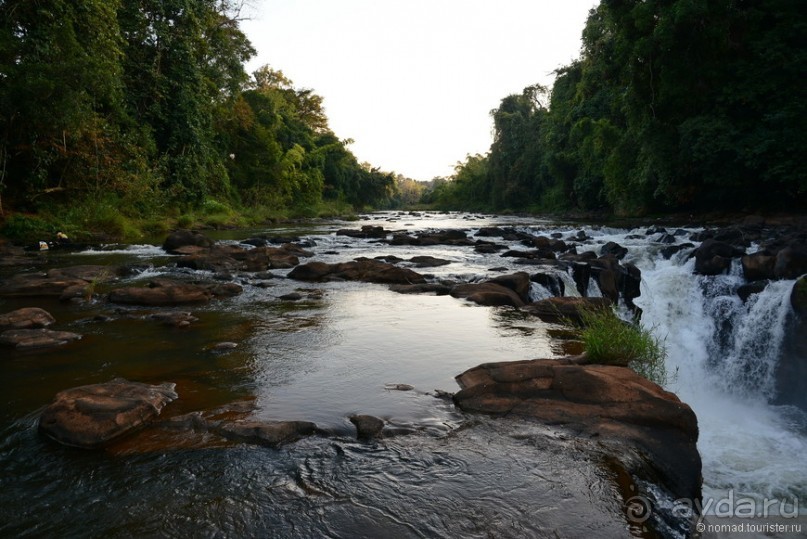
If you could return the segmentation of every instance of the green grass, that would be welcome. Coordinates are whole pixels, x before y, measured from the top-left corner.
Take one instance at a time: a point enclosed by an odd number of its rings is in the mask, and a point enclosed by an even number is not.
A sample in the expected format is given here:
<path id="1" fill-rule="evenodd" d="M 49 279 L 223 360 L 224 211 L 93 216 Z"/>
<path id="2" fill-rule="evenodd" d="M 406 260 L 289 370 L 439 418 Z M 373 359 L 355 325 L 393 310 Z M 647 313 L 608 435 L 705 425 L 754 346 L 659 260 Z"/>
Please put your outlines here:
<path id="1" fill-rule="evenodd" d="M 624 322 L 610 310 L 602 311 L 589 311 L 582 313 L 582 327 L 580 333 L 589 361 L 595 363 L 629 367 L 639 374 L 660 385 L 668 384 L 669 378 L 665 363 L 666 351 L 663 341 L 653 335 L 651 331 L 637 323 Z"/>

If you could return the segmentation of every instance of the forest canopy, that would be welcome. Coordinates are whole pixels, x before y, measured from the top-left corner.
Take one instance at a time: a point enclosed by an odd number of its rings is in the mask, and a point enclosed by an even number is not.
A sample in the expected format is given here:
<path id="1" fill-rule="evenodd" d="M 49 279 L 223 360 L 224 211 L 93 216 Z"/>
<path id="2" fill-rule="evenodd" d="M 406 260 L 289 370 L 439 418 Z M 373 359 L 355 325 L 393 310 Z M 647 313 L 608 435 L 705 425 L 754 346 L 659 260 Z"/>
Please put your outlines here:
<path id="1" fill-rule="evenodd" d="M 239 27 L 239 5 L 232 0 L 0 0 L 0 207 L 33 213 L 62 206 L 105 205 L 133 216 L 156 215 L 225 203 L 243 207 L 294 208 L 305 214 L 330 201 L 359 208 L 389 203 L 395 194 L 394 175 L 359 163 L 348 147 L 350 141 L 341 140 L 329 129 L 322 98 L 310 89 L 296 87 L 282 72 L 266 66 L 249 76 L 243 66 L 256 53 Z"/>
<path id="2" fill-rule="evenodd" d="M 746 210 L 803 210 L 807 201 L 807 174 L 804 167 L 807 96 L 803 80 L 807 67 L 804 37 L 807 33 L 802 3 L 797 0 L 603 0 L 589 15 L 582 37 L 582 57 L 557 71 L 552 89 L 534 86 L 504 98 L 493 112 L 494 139 L 488 154 L 471 156 L 458 165 L 454 177 L 429 194 L 429 200 L 442 207 L 474 209 L 555 210 L 597 210 L 626 214 L 672 211 Z"/>

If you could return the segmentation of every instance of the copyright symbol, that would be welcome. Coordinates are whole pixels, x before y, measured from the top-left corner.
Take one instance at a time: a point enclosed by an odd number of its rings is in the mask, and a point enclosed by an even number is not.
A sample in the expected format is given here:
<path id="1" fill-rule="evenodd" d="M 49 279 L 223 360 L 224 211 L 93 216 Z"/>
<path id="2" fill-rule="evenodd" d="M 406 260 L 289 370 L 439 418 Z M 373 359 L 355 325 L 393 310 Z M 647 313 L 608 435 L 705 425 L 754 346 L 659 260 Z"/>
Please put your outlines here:
<path id="1" fill-rule="evenodd" d="M 697 532 L 704 532 L 706 529 L 706 525 L 704 524 L 705 523 L 699 522 L 696 524 L 696 528 Z"/>
<path id="2" fill-rule="evenodd" d="M 652 505 L 649 499 L 643 496 L 633 496 L 625 502 L 626 514 L 631 523 L 641 524 L 648 520 L 652 513 Z"/>

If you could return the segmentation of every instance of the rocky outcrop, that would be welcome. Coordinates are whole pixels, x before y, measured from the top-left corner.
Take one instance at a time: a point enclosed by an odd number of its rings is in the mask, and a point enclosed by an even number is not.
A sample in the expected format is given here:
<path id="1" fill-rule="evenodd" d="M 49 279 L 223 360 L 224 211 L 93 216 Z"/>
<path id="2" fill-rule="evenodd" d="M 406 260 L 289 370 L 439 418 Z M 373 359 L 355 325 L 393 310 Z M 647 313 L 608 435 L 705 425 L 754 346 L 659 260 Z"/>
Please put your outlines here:
<path id="1" fill-rule="evenodd" d="M 166 279 L 153 279 L 144 287 L 128 287 L 116 289 L 110 292 L 108 296 L 109 301 L 122 304 L 152 306 L 174 306 L 206 303 L 215 297 L 220 298 L 230 297 L 240 294 L 242 290 L 242 286 L 232 283 L 206 283 L 202 284 L 177 281 Z"/>
<path id="2" fill-rule="evenodd" d="M 464 411 L 501 415 L 513 415 L 532 418 L 551 425 L 562 425 L 584 436 L 598 439 L 603 444 L 618 448 L 613 454 L 642 479 L 659 481 L 677 498 L 699 499 L 701 492 L 701 461 L 697 449 L 698 429 L 696 416 L 689 407 L 672 394 L 625 367 L 598 365 L 582 365 L 570 360 L 534 360 L 483 364 L 460 374 L 456 379 L 462 390 L 454 395 L 454 403 Z"/>
<path id="3" fill-rule="evenodd" d="M 0 335 L 0 345 L 5 346 L 12 347 L 19 350 L 26 350 L 58 347 L 81 338 L 81 335 L 70 332 L 49 330 L 49 329 L 40 328 L 38 329 L 14 329 L 3 331 Z"/>
<path id="4" fill-rule="evenodd" d="M 41 308 L 23 308 L 0 315 L 0 331 L 11 329 L 34 329 L 47 327 L 55 323 L 54 317 L 49 313 Z"/>
<path id="5" fill-rule="evenodd" d="M 339 280 L 368 282 L 384 284 L 422 284 L 426 282 L 423 276 L 407 268 L 402 268 L 377 260 L 363 258 L 353 261 L 334 264 L 330 264 L 315 261 L 297 266 L 288 274 L 288 278 L 311 282 L 319 282 Z"/>
<path id="6" fill-rule="evenodd" d="M 694 251 L 695 261 L 695 272 L 704 275 L 717 275 L 725 272 L 730 268 L 732 259 L 740 257 L 745 254 L 744 249 L 739 248 L 724 242 L 709 238 L 703 241 L 699 247 Z"/>
<path id="7" fill-rule="evenodd" d="M 166 405 L 179 397 L 174 390 L 175 385 L 170 383 L 151 385 L 119 379 L 110 382 L 83 386 L 66 390 L 57 394 L 54 400 L 42 413 L 39 420 L 39 430 L 43 435 L 64 445 L 85 448 L 99 447 L 124 436 L 154 420 Z"/>

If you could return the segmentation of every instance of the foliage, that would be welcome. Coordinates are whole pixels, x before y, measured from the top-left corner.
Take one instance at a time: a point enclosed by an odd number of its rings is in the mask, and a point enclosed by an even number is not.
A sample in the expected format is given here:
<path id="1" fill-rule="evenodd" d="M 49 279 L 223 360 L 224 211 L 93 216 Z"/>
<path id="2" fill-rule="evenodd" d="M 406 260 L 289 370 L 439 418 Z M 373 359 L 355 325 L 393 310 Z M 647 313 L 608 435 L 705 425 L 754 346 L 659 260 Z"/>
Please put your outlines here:
<path id="1" fill-rule="evenodd" d="M 622 214 L 677 210 L 800 210 L 807 201 L 807 176 L 803 171 L 804 125 L 807 109 L 802 75 L 807 69 L 807 51 L 801 37 L 807 29 L 801 4 L 793 0 L 762 0 L 740 3 L 729 0 L 603 0 L 590 12 L 582 37 L 582 58 L 558 70 L 551 93 L 536 85 L 504 98 L 493 112 L 494 139 L 487 157 L 487 172 L 470 191 L 459 179 L 465 172 L 462 167 L 436 197 L 442 206 L 471 209 L 482 206 L 492 209 L 606 209 Z M 467 162 L 466 166 L 478 169 L 478 163 Z"/>
<path id="2" fill-rule="evenodd" d="M 626 366 L 659 385 L 665 385 L 668 381 L 667 371 L 665 366 L 666 352 L 663 342 L 636 321 L 632 323 L 623 321 L 610 310 L 598 310 L 582 312 L 582 328 L 580 332 L 588 358 L 592 363 Z"/>

